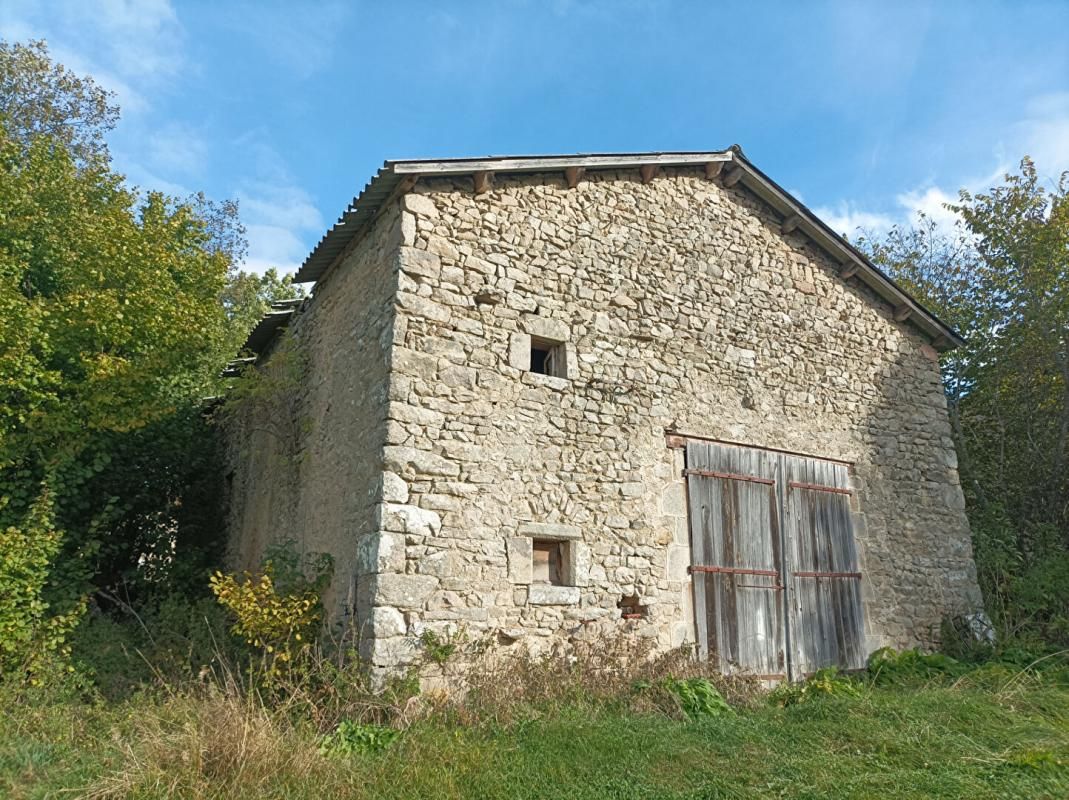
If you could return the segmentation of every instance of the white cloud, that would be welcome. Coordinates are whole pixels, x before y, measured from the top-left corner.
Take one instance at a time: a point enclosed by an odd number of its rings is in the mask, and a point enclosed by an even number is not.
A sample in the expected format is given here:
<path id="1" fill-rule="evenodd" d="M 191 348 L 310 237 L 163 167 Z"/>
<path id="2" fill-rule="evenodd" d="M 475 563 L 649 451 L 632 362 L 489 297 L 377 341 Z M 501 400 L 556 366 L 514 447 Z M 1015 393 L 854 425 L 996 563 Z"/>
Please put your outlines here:
<path id="1" fill-rule="evenodd" d="M 164 171 L 175 172 L 188 176 L 201 176 L 205 170 L 209 156 L 209 144 L 201 134 L 190 126 L 176 122 L 170 122 L 148 134 L 146 144 L 147 148 L 146 159 L 150 166 Z"/>
<path id="2" fill-rule="evenodd" d="M 877 234 L 886 233 L 894 224 L 905 225 L 915 223 L 918 213 L 923 213 L 945 231 L 949 231 L 960 217 L 945 206 L 958 202 L 958 191 L 963 188 L 973 194 L 985 191 L 1001 182 L 1005 174 L 1016 171 L 1019 159 L 1025 155 L 1031 156 L 1041 176 L 1053 179 L 1069 168 L 1069 92 L 1040 95 L 1027 103 L 1025 118 L 1009 126 L 1004 137 L 992 150 L 994 165 L 984 176 L 962 179 L 949 190 L 931 181 L 896 195 L 893 209 L 881 212 L 865 210 L 845 201 L 813 210 L 837 232 L 853 237 L 860 231 Z"/>
<path id="3" fill-rule="evenodd" d="M 842 202 L 835 207 L 819 207 L 813 210 L 815 214 L 837 233 L 854 238 L 859 230 L 869 234 L 883 234 L 890 230 L 897 221 L 892 215 L 863 211 L 845 202 Z"/>
<path id="4" fill-rule="evenodd" d="M 232 144 L 252 157 L 254 178 L 242 182 L 233 194 L 238 198 L 241 218 L 247 229 L 249 251 L 244 265 L 246 269 L 258 272 L 274 267 L 284 271 L 295 271 L 309 252 L 308 241 L 313 241 L 321 235 L 325 227 L 323 218 L 309 193 L 296 183 L 283 157 L 264 141 L 262 131 L 252 131 L 240 137 Z"/>
<path id="5" fill-rule="evenodd" d="M 307 193 L 296 185 L 273 185 L 258 182 L 247 185 L 237 192 L 241 217 L 247 228 L 249 249 L 244 268 L 261 273 L 272 266 L 284 272 L 296 270 L 309 252 L 307 239 L 318 237 L 325 227 L 323 218 Z"/>
<path id="6" fill-rule="evenodd" d="M 149 106 L 150 90 L 155 89 L 185 66 L 183 50 L 183 31 L 170 0 L 100 0 L 91 3 L 78 0 L 64 0 L 46 4 L 29 0 L 7 0 L 0 9 L 0 35 L 14 42 L 40 37 L 47 40 L 54 58 L 79 74 L 89 73 L 101 85 L 115 93 L 124 112 L 141 112 Z"/>
<path id="7" fill-rule="evenodd" d="M 1012 134 L 1017 141 L 1020 152 L 1015 153 L 1015 160 L 1025 154 L 1031 155 L 1042 175 L 1056 176 L 1069 168 L 1069 91 L 1036 97 L 1029 102 L 1026 111 L 1027 117 L 1013 127 Z"/>

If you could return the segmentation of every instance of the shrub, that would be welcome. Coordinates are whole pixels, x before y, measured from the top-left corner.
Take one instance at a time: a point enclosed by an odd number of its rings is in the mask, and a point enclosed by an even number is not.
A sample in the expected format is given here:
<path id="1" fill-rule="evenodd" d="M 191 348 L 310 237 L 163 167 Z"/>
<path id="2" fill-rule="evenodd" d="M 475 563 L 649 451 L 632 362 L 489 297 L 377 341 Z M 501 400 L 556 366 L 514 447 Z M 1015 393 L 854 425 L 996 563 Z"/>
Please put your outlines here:
<path id="1" fill-rule="evenodd" d="M 820 697 L 846 697 L 855 698 L 861 696 L 861 691 L 856 680 L 839 673 L 836 667 L 829 667 L 817 671 L 801 682 L 785 682 L 776 687 L 769 695 L 770 702 L 781 707 L 786 707 L 806 703 Z"/>
<path id="2" fill-rule="evenodd" d="M 717 717 L 735 714 L 734 711 L 720 693 L 707 678 L 696 677 L 685 679 L 667 678 L 661 684 L 666 691 L 676 698 L 681 710 L 691 719 L 697 719 L 703 717 Z"/>
<path id="3" fill-rule="evenodd" d="M 237 618 L 232 631 L 260 650 L 267 678 L 291 668 L 295 662 L 308 653 L 314 642 L 322 617 L 320 592 L 329 581 L 332 564 L 329 556 L 320 553 L 313 557 L 308 567 L 314 577 L 308 578 L 299 557 L 295 555 L 292 544 L 287 542 L 271 548 L 258 575 L 246 571 L 240 575 L 215 572 L 210 579 L 210 588 L 220 603 Z"/>
<path id="4" fill-rule="evenodd" d="M 913 680 L 923 680 L 948 676 L 960 676 L 968 669 L 955 659 L 941 653 L 925 654 L 916 649 L 911 649 L 898 652 L 888 646 L 873 652 L 868 659 L 867 671 L 874 684 L 899 682 Z"/>
<path id="5" fill-rule="evenodd" d="M 332 733 L 321 738 L 320 753 L 326 756 L 345 757 L 357 754 L 373 754 L 383 751 L 402 735 L 399 730 L 380 725 L 363 724 L 349 720 L 343 720 Z"/>

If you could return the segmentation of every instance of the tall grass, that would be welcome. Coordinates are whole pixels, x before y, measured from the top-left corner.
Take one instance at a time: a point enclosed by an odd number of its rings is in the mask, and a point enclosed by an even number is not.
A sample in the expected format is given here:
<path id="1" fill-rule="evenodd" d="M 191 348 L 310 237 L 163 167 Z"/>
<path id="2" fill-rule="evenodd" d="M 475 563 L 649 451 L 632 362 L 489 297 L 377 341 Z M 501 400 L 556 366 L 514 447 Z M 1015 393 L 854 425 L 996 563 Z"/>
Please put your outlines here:
<path id="1" fill-rule="evenodd" d="M 343 661 L 318 662 L 310 673 L 267 688 L 240 670 L 218 666 L 199 680 L 161 684 L 111 704 L 87 696 L 27 694 L 0 688 L 0 797 L 177 798 L 443 798 L 770 797 L 1069 797 L 1069 687 L 1062 656 L 1025 668 L 1001 663 L 968 668 L 957 663 L 897 656 L 873 677 L 850 681 L 850 692 L 839 692 L 837 677 L 783 707 L 771 702 L 754 682 L 717 676 L 682 652 L 650 659 L 617 642 L 603 642 L 569 658 L 524 659 L 488 654 L 473 664 L 463 693 L 411 695 L 412 683 L 377 688 Z M 378 752 L 352 751 L 340 756 L 322 747 L 324 734 L 342 719 L 396 728 L 401 735 Z M 671 690 L 671 680 L 708 679 L 736 709 L 735 714 L 689 718 Z"/>

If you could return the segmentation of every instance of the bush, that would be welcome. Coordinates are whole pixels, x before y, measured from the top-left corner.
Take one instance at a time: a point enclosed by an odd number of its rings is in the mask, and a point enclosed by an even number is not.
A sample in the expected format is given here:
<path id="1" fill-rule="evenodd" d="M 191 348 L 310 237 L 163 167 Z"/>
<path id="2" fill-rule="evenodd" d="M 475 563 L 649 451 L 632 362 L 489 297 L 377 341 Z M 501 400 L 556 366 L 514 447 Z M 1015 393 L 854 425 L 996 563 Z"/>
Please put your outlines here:
<path id="1" fill-rule="evenodd" d="M 321 739 L 320 753 L 327 756 L 344 757 L 356 754 L 373 754 L 383 751 L 402 735 L 399 730 L 380 725 L 363 724 L 349 720 L 343 720 L 332 733 L 326 735 Z"/>
<path id="2" fill-rule="evenodd" d="M 696 677 L 687 679 L 666 678 L 661 685 L 666 691 L 676 698 L 681 710 L 692 720 L 704 717 L 717 717 L 734 714 L 734 711 L 720 693 L 707 678 Z"/>
<path id="3" fill-rule="evenodd" d="M 322 618 L 321 591 L 329 583 L 332 567 L 330 556 L 316 553 L 305 563 L 295 553 L 292 543 L 285 542 L 270 549 L 258 575 L 246 571 L 240 575 L 215 572 L 210 579 L 210 587 L 220 604 L 237 618 L 231 630 L 261 652 L 265 675 L 269 678 L 290 669 L 309 652 L 314 644 Z"/>
<path id="4" fill-rule="evenodd" d="M 941 653 L 925 654 L 916 649 L 911 649 L 898 652 L 891 648 L 886 647 L 873 652 L 869 657 L 867 671 L 874 684 L 889 683 L 949 676 L 959 676 L 969 669 L 955 659 Z"/>
<path id="5" fill-rule="evenodd" d="M 861 695 L 860 687 L 855 679 L 840 674 L 836 667 L 829 667 L 817 671 L 801 682 L 783 682 L 769 693 L 769 702 L 782 707 L 787 707 L 806 703 L 818 698 L 829 697 L 844 697 L 855 698 Z"/>

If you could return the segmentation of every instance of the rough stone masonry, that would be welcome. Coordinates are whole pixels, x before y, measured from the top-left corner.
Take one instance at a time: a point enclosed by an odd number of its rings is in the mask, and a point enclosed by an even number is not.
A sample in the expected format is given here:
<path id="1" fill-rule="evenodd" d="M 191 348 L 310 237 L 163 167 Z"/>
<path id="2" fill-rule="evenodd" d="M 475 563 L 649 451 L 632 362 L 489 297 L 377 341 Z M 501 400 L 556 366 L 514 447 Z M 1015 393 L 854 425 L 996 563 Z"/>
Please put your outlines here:
<path id="1" fill-rule="evenodd" d="M 260 367 L 270 372 L 282 346 L 300 352 L 300 375 L 276 402 L 253 406 L 230 427 L 230 544 L 236 565 L 254 567 L 269 542 L 292 538 L 304 552 L 329 552 L 336 562 L 326 608 L 359 635 L 361 655 L 383 671 L 418 661 L 423 630 L 492 638 L 496 645 L 537 652 L 584 632 L 641 636 L 660 651 L 695 642 L 690 543 L 681 448 L 669 446 L 673 434 L 848 461 L 864 604 L 865 646 L 933 646 L 943 617 L 978 610 L 980 600 L 937 358 L 953 340 L 922 308 L 893 298 L 867 263 L 788 196 L 774 193 L 738 151 L 724 151 L 701 163 L 684 159 L 507 160 L 381 173 L 356 203 L 357 213 L 329 233 L 301 272 L 318 278 L 312 297 L 260 354 Z"/>

